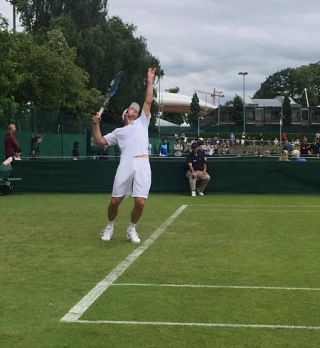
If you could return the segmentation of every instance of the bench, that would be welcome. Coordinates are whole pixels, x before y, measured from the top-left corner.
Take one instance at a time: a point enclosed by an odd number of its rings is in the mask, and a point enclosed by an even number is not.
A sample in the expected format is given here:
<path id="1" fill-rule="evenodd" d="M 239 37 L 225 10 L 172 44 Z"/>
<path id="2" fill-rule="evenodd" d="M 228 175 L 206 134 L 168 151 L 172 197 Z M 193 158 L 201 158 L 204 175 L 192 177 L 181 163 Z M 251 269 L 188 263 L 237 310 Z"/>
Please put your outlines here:
<path id="1" fill-rule="evenodd" d="M 8 194 L 14 191 L 14 182 L 20 181 L 23 179 L 21 178 L 12 176 L 12 171 L 13 169 L 11 165 L 0 165 L 0 192 L 3 194 Z"/>

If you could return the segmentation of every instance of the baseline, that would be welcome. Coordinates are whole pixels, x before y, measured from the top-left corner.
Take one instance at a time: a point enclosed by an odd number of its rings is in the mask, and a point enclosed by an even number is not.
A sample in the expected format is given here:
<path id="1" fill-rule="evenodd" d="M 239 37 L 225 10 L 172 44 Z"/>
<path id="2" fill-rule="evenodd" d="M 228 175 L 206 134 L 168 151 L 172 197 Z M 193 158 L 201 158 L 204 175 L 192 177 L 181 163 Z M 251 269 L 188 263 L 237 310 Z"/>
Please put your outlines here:
<path id="1" fill-rule="evenodd" d="M 165 326 L 174 326 L 197 327 L 208 327 L 231 328 L 245 328 L 268 329 L 285 329 L 296 330 L 300 329 L 307 330 L 320 330 L 320 326 L 313 326 L 293 325 L 289 325 L 255 324 L 248 324 L 226 323 L 203 323 L 181 322 L 171 322 L 133 321 L 123 321 L 101 320 L 96 321 L 92 320 L 78 320 L 74 323 L 85 324 L 107 324 L 122 325 L 126 325 Z"/>
<path id="2" fill-rule="evenodd" d="M 238 289 L 259 290 L 263 290 L 298 291 L 320 291 L 320 288 L 300 287 L 291 287 L 269 286 L 263 286 L 229 285 L 212 285 L 190 284 L 162 284 L 140 283 L 113 283 L 112 286 L 137 287 L 162 287 L 185 288 L 201 288 L 224 289 Z"/>

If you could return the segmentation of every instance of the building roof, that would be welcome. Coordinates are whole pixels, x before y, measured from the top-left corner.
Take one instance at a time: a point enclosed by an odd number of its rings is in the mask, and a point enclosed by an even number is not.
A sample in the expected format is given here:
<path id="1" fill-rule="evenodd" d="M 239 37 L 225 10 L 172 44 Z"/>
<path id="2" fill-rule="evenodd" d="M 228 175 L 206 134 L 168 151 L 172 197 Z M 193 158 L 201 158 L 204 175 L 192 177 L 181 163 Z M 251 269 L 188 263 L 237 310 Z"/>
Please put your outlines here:
<path id="1" fill-rule="evenodd" d="M 178 127 L 180 126 L 176 124 L 166 120 L 160 118 L 160 126 L 163 127 Z M 158 126 L 159 126 L 159 118 L 157 118 L 155 122 L 155 125 Z"/>
<path id="2" fill-rule="evenodd" d="M 271 99 L 258 99 L 250 98 L 248 102 L 246 102 L 247 107 L 248 106 L 261 107 L 282 107 L 282 105 L 284 97 L 282 96 L 278 96 L 278 97 Z M 292 106 L 296 106 L 296 107 L 300 106 L 300 105 L 296 103 L 293 99 L 289 97 L 291 107 Z"/>
<path id="3" fill-rule="evenodd" d="M 171 93 L 163 92 L 159 93 L 157 101 L 159 105 L 162 112 L 183 113 L 190 113 L 190 105 L 192 101 L 192 97 L 176 93 Z M 199 104 L 201 113 L 206 114 L 210 111 L 215 109 L 218 107 L 205 101 L 199 99 Z"/>

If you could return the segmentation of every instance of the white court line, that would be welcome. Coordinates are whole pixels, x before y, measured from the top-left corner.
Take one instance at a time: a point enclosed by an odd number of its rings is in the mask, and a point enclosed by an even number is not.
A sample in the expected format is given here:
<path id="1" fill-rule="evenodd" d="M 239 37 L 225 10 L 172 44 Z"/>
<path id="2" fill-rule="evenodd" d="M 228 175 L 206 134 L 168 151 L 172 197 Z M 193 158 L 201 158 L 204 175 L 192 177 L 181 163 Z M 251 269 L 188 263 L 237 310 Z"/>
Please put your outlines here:
<path id="1" fill-rule="evenodd" d="M 103 279 L 91 290 L 73 307 L 70 310 L 65 316 L 60 319 L 60 321 L 65 322 L 76 322 L 84 313 L 96 300 L 99 297 L 105 292 L 110 285 L 115 282 L 136 259 L 153 244 L 156 240 L 165 230 L 187 207 L 187 205 L 182 205 L 155 231 L 151 235 L 142 245 L 137 248 L 124 260 Z"/>
<path id="2" fill-rule="evenodd" d="M 257 212 L 266 213 L 270 212 L 275 213 L 297 213 L 297 209 L 291 210 L 285 210 L 281 209 L 277 210 L 271 209 L 273 210 L 261 209 L 226 209 L 220 209 L 210 208 L 209 206 L 205 206 L 204 210 L 202 207 L 202 211 L 211 211 L 227 213 L 234 212 Z M 299 214 L 302 213 L 319 213 L 319 211 L 315 210 L 306 211 L 300 210 L 299 209 Z"/>
<path id="3" fill-rule="evenodd" d="M 241 286 L 213 285 L 207 285 L 185 284 L 158 284 L 138 283 L 113 283 L 112 286 L 120 286 L 151 287 L 162 287 L 185 288 L 201 288 L 224 289 L 237 289 L 260 290 L 274 290 L 295 291 L 320 291 L 320 288 L 298 287 L 287 287 L 265 286 Z"/>
<path id="4" fill-rule="evenodd" d="M 258 324 L 247 324 L 225 323 L 203 323 L 181 322 L 160 322 L 154 321 L 156 322 L 148 321 L 123 321 L 101 320 L 79 320 L 75 323 L 86 324 L 104 324 L 127 325 L 142 325 L 165 326 L 178 326 L 209 327 L 232 328 L 250 328 L 265 329 L 263 328 L 272 329 L 291 329 L 320 330 L 320 326 L 313 326 L 291 325 L 280 325 Z"/>
<path id="5" fill-rule="evenodd" d="M 188 207 L 218 207 L 225 208 L 223 207 L 229 208 L 238 207 L 242 207 L 247 208 L 245 207 L 264 208 L 289 208 L 297 209 L 297 205 L 269 205 L 243 204 L 189 204 Z M 307 205 L 303 206 L 299 206 L 299 209 L 308 208 L 320 208 L 320 205 Z"/>

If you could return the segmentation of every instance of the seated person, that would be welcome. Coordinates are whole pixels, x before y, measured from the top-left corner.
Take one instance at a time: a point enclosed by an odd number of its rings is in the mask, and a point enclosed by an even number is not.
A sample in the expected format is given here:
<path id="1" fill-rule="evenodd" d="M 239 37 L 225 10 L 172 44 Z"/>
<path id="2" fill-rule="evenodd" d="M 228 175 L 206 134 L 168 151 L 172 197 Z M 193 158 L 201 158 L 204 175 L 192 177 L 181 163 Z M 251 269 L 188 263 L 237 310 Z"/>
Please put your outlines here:
<path id="1" fill-rule="evenodd" d="M 179 137 L 177 140 L 176 138 L 176 143 L 174 145 L 174 156 L 177 157 L 181 157 L 183 152 L 183 143 L 182 145 L 181 140 Z"/>
<path id="2" fill-rule="evenodd" d="M 281 156 L 280 156 L 279 160 L 282 161 L 289 161 L 289 154 L 287 150 L 282 150 Z"/>
<path id="3" fill-rule="evenodd" d="M 300 155 L 300 151 L 296 149 L 291 152 L 292 158 L 293 161 L 302 162 L 306 162 L 306 159 L 305 158 L 301 158 Z"/>
<path id="4" fill-rule="evenodd" d="M 167 139 L 162 139 L 162 142 L 159 147 L 159 156 L 169 156 L 169 145 Z"/>
<path id="5" fill-rule="evenodd" d="M 21 150 L 19 147 L 14 153 L 14 155 L 7 158 L 2 164 L 5 165 L 11 165 L 13 161 L 21 160 Z"/>
<path id="6" fill-rule="evenodd" d="M 191 151 L 188 155 L 186 159 L 186 177 L 189 181 L 191 192 L 191 196 L 196 196 L 196 185 L 198 181 L 199 183 L 198 194 L 203 197 L 204 191 L 210 180 L 210 176 L 207 172 L 207 160 L 204 154 L 204 152 L 199 149 L 197 141 L 191 144 Z"/>

